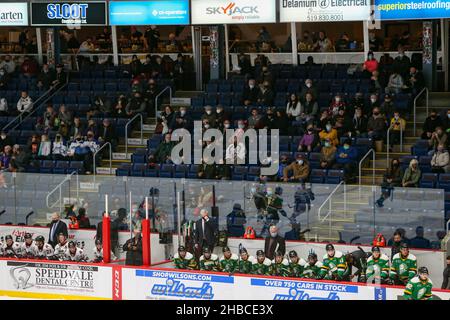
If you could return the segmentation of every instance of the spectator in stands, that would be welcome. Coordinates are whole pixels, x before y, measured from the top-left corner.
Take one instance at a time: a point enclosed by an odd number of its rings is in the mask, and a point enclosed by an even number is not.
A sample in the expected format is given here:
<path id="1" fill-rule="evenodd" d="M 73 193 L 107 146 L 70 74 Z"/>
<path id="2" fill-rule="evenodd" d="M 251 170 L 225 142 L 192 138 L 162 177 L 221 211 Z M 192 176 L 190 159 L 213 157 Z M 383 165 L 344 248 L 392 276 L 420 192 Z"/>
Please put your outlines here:
<path id="1" fill-rule="evenodd" d="M 320 31 L 319 33 L 319 37 L 315 43 L 314 46 L 314 50 L 320 52 L 333 52 L 334 50 L 334 48 L 331 41 L 326 35 L 324 31 Z"/>
<path id="2" fill-rule="evenodd" d="M 50 140 L 49 139 L 47 134 L 43 134 L 40 139 L 40 141 L 38 153 L 38 159 L 42 160 L 46 160 L 50 158 L 52 149 L 52 144 Z"/>
<path id="3" fill-rule="evenodd" d="M 61 134 L 56 134 L 55 139 L 52 146 L 52 156 L 53 160 L 64 160 L 67 155 L 68 150 L 65 144 L 64 143 L 63 138 Z M 78 133 L 77 136 L 81 136 L 81 133 Z"/>
<path id="4" fill-rule="evenodd" d="M 314 58 L 312 56 L 308 56 L 306 61 L 305 62 L 305 66 L 313 66 L 317 64 L 314 62 Z"/>
<path id="5" fill-rule="evenodd" d="M 399 111 L 394 111 L 394 115 L 390 121 L 390 146 L 387 146 L 390 148 L 390 152 L 394 151 L 393 150 L 393 146 L 400 143 L 401 135 L 405 135 L 406 125 L 406 120 L 403 119 L 400 115 Z"/>
<path id="6" fill-rule="evenodd" d="M 128 116 L 129 117 L 133 117 L 137 114 L 142 113 L 144 112 L 146 108 L 146 104 L 144 99 L 142 97 L 140 92 L 135 92 L 130 100 L 126 106 L 125 110 Z"/>
<path id="7" fill-rule="evenodd" d="M 201 117 L 202 122 L 203 121 L 207 121 L 212 129 L 216 127 L 216 113 L 213 113 L 212 107 L 208 105 L 204 107 L 204 112 Z"/>
<path id="8" fill-rule="evenodd" d="M 369 32 L 369 50 L 373 52 L 379 51 L 382 46 L 382 44 L 381 40 L 377 37 L 376 36 L 374 32 Z"/>
<path id="9" fill-rule="evenodd" d="M 187 111 L 186 107 L 180 107 L 180 111 L 176 114 L 176 118 L 175 123 L 172 129 L 172 131 L 179 128 L 183 128 L 191 132 L 193 129 L 193 121 L 190 115 Z"/>
<path id="10" fill-rule="evenodd" d="M 302 113 L 303 113 L 301 104 L 297 95 L 297 94 L 294 93 L 290 95 L 289 103 L 288 101 L 286 108 L 286 113 L 290 121 L 296 120 L 300 120 L 300 117 Z"/>
<path id="11" fill-rule="evenodd" d="M 8 84 L 10 80 L 10 76 L 9 75 L 4 68 L 0 68 L 0 90 L 7 90 Z"/>
<path id="12" fill-rule="evenodd" d="M 436 109 L 432 109 L 429 116 L 426 119 L 423 124 L 423 132 L 421 136 L 422 139 L 431 139 L 432 135 L 435 131 L 437 127 L 442 127 L 442 122 L 441 118 L 437 115 Z"/>
<path id="13" fill-rule="evenodd" d="M 307 93 L 311 93 L 314 99 L 317 99 L 319 93 L 317 88 L 313 85 L 313 81 L 311 79 L 307 79 L 305 80 L 305 84 L 302 88 L 300 94 L 300 98 L 304 100 L 305 100 L 306 96 Z"/>
<path id="14" fill-rule="evenodd" d="M 98 138 L 99 141 L 102 146 L 105 143 L 110 143 L 112 148 L 113 153 L 115 151 L 118 143 L 118 141 L 115 128 L 114 128 L 109 119 L 104 119 L 102 122 L 102 126 L 99 131 Z M 106 149 L 102 149 L 105 150 L 104 156 L 106 155 L 108 150 Z"/>
<path id="15" fill-rule="evenodd" d="M 174 33 L 169 33 L 168 37 L 168 41 L 166 43 L 166 51 L 169 52 L 178 52 L 182 51 L 182 47 L 180 43 L 176 38 L 176 34 Z"/>
<path id="16" fill-rule="evenodd" d="M 160 56 L 156 56 L 152 67 L 153 71 L 151 76 L 154 78 L 163 78 L 166 74 L 165 70 L 165 66 L 161 57 Z"/>
<path id="17" fill-rule="evenodd" d="M 35 76 L 38 72 L 38 64 L 36 60 L 35 59 L 25 55 L 24 60 L 20 68 L 21 75 L 19 76 L 29 78 Z"/>
<path id="18" fill-rule="evenodd" d="M 269 228 L 269 236 L 265 238 L 265 244 L 264 248 L 265 256 L 269 259 L 273 260 L 275 257 L 275 252 L 281 251 L 280 252 L 284 255 L 286 252 L 286 244 L 285 239 L 281 236 L 279 234 L 279 230 L 277 226 L 272 224 Z"/>
<path id="19" fill-rule="evenodd" d="M 71 126 L 73 121 L 73 117 L 72 113 L 68 110 L 64 104 L 61 104 L 59 110 L 57 117 L 59 121 L 59 123 L 64 122 L 69 126 Z"/>
<path id="20" fill-rule="evenodd" d="M 260 92 L 259 87 L 256 86 L 256 80 L 254 79 L 249 79 L 247 84 L 244 88 L 243 95 L 242 100 L 243 98 L 243 104 L 246 106 L 254 105 L 257 103 L 259 94 Z"/>
<path id="21" fill-rule="evenodd" d="M 337 146 L 339 143 L 337 132 L 338 131 L 334 128 L 332 126 L 330 122 L 328 122 L 325 126 L 325 128 L 319 133 L 320 141 L 329 140 L 332 145 Z"/>
<path id="22" fill-rule="evenodd" d="M 298 146 L 297 150 L 300 151 L 312 152 L 316 146 L 319 142 L 319 138 L 317 134 L 314 129 L 313 124 L 309 123 L 311 124 L 308 124 L 307 129 L 305 133 L 300 140 Z"/>
<path id="23" fill-rule="evenodd" d="M 84 133 L 82 134 L 89 132 L 89 131 L 93 132 L 94 136 L 97 136 L 98 134 L 98 129 L 97 125 L 96 120 L 95 120 L 91 118 L 91 119 L 88 120 L 88 123 Z"/>
<path id="24" fill-rule="evenodd" d="M 4 150 L 4 147 L 8 145 L 11 146 L 13 145 L 13 141 L 12 141 L 11 137 L 9 137 L 5 131 L 1 131 L 0 134 L 0 150 Z"/>
<path id="25" fill-rule="evenodd" d="M 398 159 L 395 158 L 391 160 L 390 167 L 386 169 L 386 171 L 383 177 L 383 182 L 381 186 L 381 194 L 380 198 L 376 202 L 377 207 L 383 207 L 384 201 L 389 198 L 392 194 L 392 190 L 396 187 L 402 186 L 401 185 L 403 174 L 402 170 L 399 163 Z"/>
<path id="26" fill-rule="evenodd" d="M 157 27 L 157 26 L 153 25 L 145 31 L 144 36 L 144 42 L 145 48 L 149 51 L 147 52 L 153 53 L 157 51 L 159 39 L 160 37 L 160 33 Z"/>
<path id="27" fill-rule="evenodd" d="M 407 238 L 406 240 L 404 237 L 404 236 L 400 230 L 401 229 L 397 229 L 394 233 L 392 238 L 388 241 L 388 246 L 391 246 L 391 255 L 390 257 L 392 262 L 393 257 L 398 253 L 400 252 L 401 245 L 404 243 L 408 244 Z"/>
<path id="28" fill-rule="evenodd" d="M 256 40 L 258 49 L 260 49 L 262 45 L 262 43 L 269 43 L 271 40 L 271 36 L 269 32 L 267 30 L 265 26 L 261 26 L 261 27 L 258 32 L 257 38 Z"/>
<path id="29" fill-rule="evenodd" d="M 381 109 L 381 113 L 385 115 L 386 118 L 389 118 L 393 116 L 395 110 L 395 106 L 393 101 L 391 95 L 387 94 L 385 94 L 383 104 L 382 102 Z"/>
<path id="30" fill-rule="evenodd" d="M 363 67 L 364 73 L 367 78 L 369 78 L 371 75 L 372 77 L 373 72 L 378 70 L 378 61 L 376 60 L 372 51 L 369 51 L 368 54 L 367 60 L 364 62 Z"/>
<path id="31" fill-rule="evenodd" d="M 435 151 L 436 151 L 439 144 L 443 144 L 446 148 L 448 144 L 447 134 L 444 131 L 442 127 L 438 126 L 432 134 L 431 137 L 428 142 L 431 149 L 428 154 L 429 156 L 433 155 Z"/>
<path id="32" fill-rule="evenodd" d="M 378 98 L 378 94 L 374 93 L 373 92 L 370 96 L 369 100 L 364 109 L 364 113 L 366 114 L 370 114 L 371 110 L 372 112 L 374 108 L 380 108 L 380 102 Z"/>
<path id="33" fill-rule="evenodd" d="M 232 212 L 227 215 L 227 233 L 229 237 L 241 237 L 244 235 L 245 231 L 246 218 L 245 213 L 242 209 L 240 204 L 236 202 L 233 206 Z"/>
<path id="34" fill-rule="evenodd" d="M 201 179 L 215 179 L 216 173 L 215 171 L 216 167 L 213 163 L 207 163 L 211 161 L 210 160 L 207 156 L 203 158 L 202 163 L 202 164 L 198 166 L 197 177 Z"/>
<path id="35" fill-rule="evenodd" d="M 260 91 L 258 95 L 257 102 L 258 106 L 271 106 L 273 105 L 274 97 L 274 93 L 270 86 L 269 82 L 268 81 L 264 81 L 262 85 L 261 87 L 260 85 Z"/>
<path id="36" fill-rule="evenodd" d="M 33 107 L 33 101 L 31 97 L 29 96 L 27 91 L 23 91 L 21 92 L 21 96 L 19 99 L 17 103 L 17 108 L 18 112 L 24 116 L 31 112 L 31 111 Z"/>
<path id="37" fill-rule="evenodd" d="M 131 239 L 127 240 L 122 249 L 126 252 L 126 259 L 125 264 L 128 265 L 140 266 L 143 262 L 142 251 L 142 241 L 141 230 L 137 228 L 133 230 L 133 235 L 134 235 Z"/>
<path id="38" fill-rule="evenodd" d="M 367 126 L 368 122 L 367 117 L 363 114 L 362 109 L 360 106 L 356 107 L 352 121 L 352 132 L 358 137 L 364 138 L 367 137 Z"/>
<path id="39" fill-rule="evenodd" d="M 3 149 L 2 153 L 0 153 L 0 169 L 2 170 L 6 170 L 9 168 L 9 164 L 12 158 L 12 147 L 9 145 L 5 145 Z"/>
<path id="40" fill-rule="evenodd" d="M 355 173 L 356 164 L 358 153 L 357 149 L 351 145 L 351 139 L 346 139 L 343 145 L 338 147 L 336 154 L 335 163 L 333 169 L 344 170 L 344 179 L 347 183 L 355 181 L 355 176 L 354 171 Z"/>
<path id="41" fill-rule="evenodd" d="M 0 64 L 0 69 L 5 69 L 8 74 L 10 74 L 14 73 L 16 66 L 14 61 L 9 54 L 4 57 L 4 59 Z"/>
<path id="42" fill-rule="evenodd" d="M 347 33 L 343 33 L 340 38 L 336 41 L 336 51 L 339 52 L 344 52 L 349 50 L 350 39 L 349 38 Z"/>
<path id="43" fill-rule="evenodd" d="M 373 71 L 370 77 L 370 85 L 369 92 L 378 92 L 382 91 L 385 86 L 384 83 L 382 76 L 381 78 L 378 70 L 374 70 L 376 71 Z"/>
<path id="44" fill-rule="evenodd" d="M 323 144 L 321 149 L 320 166 L 323 169 L 331 169 L 335 162 L 336 154 L 337 150 L 336 146 L 332 145 L 328 139 L 323 141 Z"/>
<path id="45" fill-rule="evenodd" d="M 95 46 L 92 40 L 93 39 L 89 37 L 84 41 L 82 42 L 79 48 L 79 52 L 82 53 L 94 52 L 95 50 Z"/>
<path id="46" fill-rule="evenodd" d="M 38 88 L 41 88 L 45 90 L 48 90 L 55 79 L 55 76 L 54 71 L 49 68 L 48 64 L 44 63 L 46 64 L 43 64 L 42 68 L 37 78 L 37 84 Z"/>
<path id="47" fill-rule="evenodd" d="M 73 32 L 66 32 L 68 33 L 68 37 L 67 44 L 68 53 L 77 54 L 79 51 L 80 47 L 80 43 L 76 37 L 75 36 Z"/>
<path id="48" fill-rule="evenodd" d="M 258 129 L 262 128 L 262 116 L 258 113 L 258 109 L 254 108 L 251 110 L 251 114 L 247 121 L 248 125 L 248 128 L 254 129 Z"/>
<path id="49" fill-rule="evenodd" d="M 137 76 L 141 73 L 142 68 L 142 64 L 137 55 L 133 55 L 132 58 L 132 60 L 130 64 L 131 73 L 133 78 Z"/>
<path id="50" fill-rule="evenodd" d="M 450 256 L 449 254 L 446 258 L 446 266 L 443 272 L 443 281 L 441 287 L 441 289 L 450 290 Z"/>
<path id="51" fill-rule="evenodd" d="M 337 115 L 340 108 L 341 108 L 345 109 L 346 105 L 342 98 L 342 97 L 338 92 L 334 97 L 328 109 L 328 112 L 331 117 L 333 117 Z"/>
<path id="52" fill-rule="evenodd" d="M 62 64 L 58 64 L 56 67 L 56 71 L 55 78 L 52 82 L 52 87 L 57 88 L 65 84 L 67 80 L 67 75 L 65 71 L 63 70 L 63 66 Z"/>
<path id="53" fill-rule="evenodd" d="M 342 107 L 338 109 L 338 114 L 333 117 L 333 120 L 335 124 L 335 128 L 337 132 L 338 137 L 339 141 L 343 136 L 352 138 L 351 137 L 353 133 L 353 127 L 352 120 L 351 118 L 343 107 Z"/>
<path id="54" fill-rule="evenodd" d="M 301 119 L 307 122 L 308 122 L 315 119 L 318 115 L 318 111 L 319 109 L 317 101 L 314 98 L 312 93 L 311 92 L 307 92 L 305 96 L 304 102 L 302 104 L 303 109 L 303 113 L 301 115 Z"/>
<path id="55" fill-rule="evenodd" d="M 407 77 L 409 70 L 411 62 L 409 57 L 406 56 L 404 52 L 405 52 L 404 48 L 400 45 L 398 48 L 398 55 L 394 60 L 392 65 L 393 69 L 397 71 L 403 78 Z"/>
<path id="56" fill-rule="evenodd" d="M 16 144 L 16 145 L 13 146 L 13 151 L 12 149 L 13 154 L 12 157 L 15 161 L 16 166 L 17 164 L 18 171 L 23 172 L 29 164 L 30 162 L 30 157 L 29 153 L 20 146 Z"/>
<path id="57" fill-rule="evenodd" d="M 431 241 L 425 238 L 424 237 L 424 227 L 422 226 L 418 226 L 416 229 L 416 235 L 414 238 L 410 239 L 410 245 L 412 248 L 427 249 L 431 248 L 430 242 Z"/>
<path id="58" fill-rule="evenodd" d="M 27 148 L 26 150 L 27 152 L 30 156 L 31 160 L 35 161 L 38 157 L 39 148 L 40 144 L 40 138 L 38 135 L 34 134 L 33 134 L 29 140 L 27 144 Z"/>
<path id="59" fill-rule="evenodd" d="M 155 153 L 148 158 L 150 158 L 154 159 L 158 163 L 171 163 L 171 154 L 172 150 L 175 145 L 175 141 L 171 141 L 171 134 L 167 133 L 164 138 L 164 141 L 160 143 L 160 144 L 155 151 Z"/>
<path id="60" fill-rule="evenodd" d="M 121 118 L 126 117 L 126 110 L 127 100 L 125 96 L 123 94 L 118 97 L 117 102 L 112 112 L 112 116 L 117 118 Z"/>
<path id="61" fill-rule="evenodd" d="M 76 136 L 79 134 L 83 135 L 85 132 L 85 128 L 79 117 L 76 117 L 72 120 L 74 120 L 73 124 L 70 128 L 69 135 L 71 140 Z"/>
<path id="62" fill-rule="evenodd" d="M 418 187 L 421 175 L 421 171 L 418 164 L 418 160 L 413 158 L 410 162 L 409 166 L 406 170 L 403 177 L 402 182 L 402 186 L 405 187 Z"/>
<path id="63" fill-rule="evenodd" d="M 272 74 L 269 70 L 268 66 L 262 66 L 260 75 L 257 80 L 258 80 L 257 82 L 264 85 L 264 82 L 268 82 L 269 86 L 272 86 L 273 82 L 273 78 Z"/>
<path id="64" fill-rule="evenodd" d="M 79 208 L 78 210 L 78 214 L 77 219 L 79 226 L 80 229 L 87 229 L 91 228 L 90 221 L 86 214 L 86 209 L 84 208 Z"/>
<path id="65" fill-rule="evenodd" d="M 223 128 L 223 124 L 226 119 L 231 119 L 231 115 L 226 111 L 225 111 L 223 106 L 219 104 L 216 108 L 216 127 L 220 130 L 224 129 Z"/>
<path id="66" fill-rule="evenodd" d="M 93 104 L 92 102 L 91 107 L 87 113 L 87 117 L 88 119 L 94 116 L 96 116 L 100 114 L 110 114 L 112 111 L 111 100 L 101 95 L 99 95 L 94 98 Z"/>
<path id="67" fill-rule="evenodd" d="M 290 164 L 283 169 L 283 182 L 298 182 L 303 183 L 308 179 L 310 171 L 309 163 L 302 154 L 298 154 L 295 161 Z"/>
<path id="68" fill-rule="evenodd" d="M 386 133 L 386 121 L 384 117 L 380 112 L 380 109 L 377 107 L 373 109 L 372 115 L 368 120 L 367 127 L 368 133 L 368 137 L 373 139 L 375 141 L 384 140 Z"/>
<path id="69" fill-rule="evenodd" d="M 91 151 L 87 143 L 83 138 L 81 135 L 77 135 L 74 140 L 69 146 L 67 154 L 72 159 L 70 160 L 79 161 L 83 161 L 84 168 L 86 172 L 86 174 L 90 174 L 91 172 L 87 169 L 91 169 L 92 163 L 88 163 L 90 159 L 91 160 L 92 160 Z"/>
<path id="70" fill-rule="evenodd" d="M 174 79 L 175 85 L 177 89 L 182 89 L 186 87 L 184 81 L 186 78 L 186 74 L 187 70 L 185 60 L 182 54 L 180 53 L 179 53 L 173 65 L 173 70 L 171 73 L 171 77 L 175 78 Z"/>
<path id="71" fill-rule="evenodd" d="M 321 111 L 321 114 L 318 120 L 317 127 L 317 129 L 321 130 L 325 130 L 327 124 L 332 122 L 332 118 L 329 116 L 328 109 L 325 109 Z"/>
<path id="72" fill-rule="evenodd" d="M 249 77 L 252 71 L 252 68 L 250 59 L 245 54 L 241 53 L 238 56 L 238 64 L 236 69 L 236 66 L 233 66 L 235 70 L 237 70 L 239 73 L 247 78 Z"/>
<path id="73" fill-rule="evenodd" d="M 414 67 L 410 67 L 409 75 L 406 78 L 406 86 L 410 92 L 414 95 L 418 94 L 423 87 L 425 87 L 425 80 L 423 74 Z"/>
<path id="74" fill-rule="evenodd" d="M 279 129 L 278 125 L 278 120 L 276 114 L 274 113 L 274 109 L 276 108 L 269 108 L 271 107 L 267 108 L 265 116 L 263 117 L 261 121 L 264 128 L 272 130 L 273 129 Z"/>
<path id="75" fill-rule="evenodd" d="M 313 42 L 312 38 L 311 38 L 308 30 L 306 30 L 303 32 L 303 36 L 299 42 L 297 47 L 299 52 L 309 52 L 313 51 L 314 42 Z"/>
<path id="76" fill-rule="evenodd" d="M 289 120 L 285 112 L 285 110 L 276 110 L 275 123 L 276 128 L 279 128 L 279 131 L 280 135 L 289 135 L 291 130 Z"/>
<path id="77" fill-rule="evenodd" d="M 404 88 L 406 87 L 402 76 L 397 70 L 398 69 L 393 69 L 393 71 L 389 78 L 389 81 L 386 88 L 385 89 L 385 93 L 392 94 L 396 94 L 401 93 Z"/>
<path id="78" fill-rule="evenodd" d="M 450 169 L 450 163 L 449 165 L 450 159 L 449 154 L 444 145 L 442 144 L 438 144 L 437 149 L 434 153 L 431 160 L 431 168 L 433 173 L 448 173 Z"/>

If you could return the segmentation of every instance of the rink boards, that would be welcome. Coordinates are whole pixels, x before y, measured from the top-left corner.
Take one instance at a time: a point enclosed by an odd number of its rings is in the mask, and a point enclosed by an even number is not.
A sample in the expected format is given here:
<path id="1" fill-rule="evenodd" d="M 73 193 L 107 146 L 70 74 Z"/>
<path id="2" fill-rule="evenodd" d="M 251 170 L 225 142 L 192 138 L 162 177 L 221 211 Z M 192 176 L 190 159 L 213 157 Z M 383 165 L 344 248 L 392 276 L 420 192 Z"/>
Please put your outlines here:
<path id="1" fill-rule="evenodd" d="M 137 268 L 125 266 L 83 263 L 75 264 L 71 263 L 30 260 L 16 260 L 0 259 L 0 296 L 6 296 L 42 299 L 99 299 L 132 300 L 174 299 L 215 300 L 399 300 L 403 294 L 403 288 L 390 286 L 361 285 L 354 283 L 346 283 L 288 278 L 246 275 L 231 275 L 225 273 L 175 270 L 171 268 Z M 450 300 L 450 291 L 433 290 L 434 299 L 443 300 Z"/>

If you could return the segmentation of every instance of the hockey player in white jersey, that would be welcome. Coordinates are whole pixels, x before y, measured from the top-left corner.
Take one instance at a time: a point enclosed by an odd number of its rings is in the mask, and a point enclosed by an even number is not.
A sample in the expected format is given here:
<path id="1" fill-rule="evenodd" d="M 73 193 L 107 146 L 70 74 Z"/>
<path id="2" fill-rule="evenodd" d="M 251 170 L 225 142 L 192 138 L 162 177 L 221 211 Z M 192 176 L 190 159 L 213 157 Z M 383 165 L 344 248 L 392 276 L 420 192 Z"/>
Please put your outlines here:
<path id="1" fill-rule="evenodd" d="M 92 261 L 92 262 L 97 263 L 103 262 L 103 252 L 102 243 L 100 240 L 96 240 L 95 243 L 95 247 L 93 248 L 94 258 Z M 117 260 L 117 258 L 111 250 L 110 256 L 111 260 L 112 261 Z"/>
<path id="2" fill-rule="evenodd" d="M 35 246 L 33 254 L 36 259 L 50 259 L 53 257 L 54 251 L 51 245 L 47 243 L 45 243 L 45 240 L 43 236 L 37 236 L 35 240 L 35 242 L 36 246 Z"/>
<path id="3" fill-rule="evenodd" d="M 63 261 L 64 260 L 68 250 L 68 242 L 64 234 L 63 233 L 59 233 L 58 238 L 58 242 L 56 245 L 54 249 L 54 259 L 57 260 Z"/>
<path id="4" fill-rule="evenodd" d="M 5 242 L 2 247 L 3 256 L 6 257 L 19 258 L 20 256 L 20 245 L 18 242 L 14 242 L 13 238 L 10 234 L 5 237 Z"/>
<path id="5" fill-rule="evenodd" d="M 30 233 L 26 233 L 24 237 L 26 239 L 25 240 L 20 246 L 20 256 L 23 258 L 29 258 L 29 259 L 34 257 L 34 253 L 36 245 L 32 238 L 32 236 Z"/>
<path id="6" fill-rule="evenodd" d="M 83 249 L 77 247 L 75 242 L 71 240 L 68 244 L 68 250 L 65 256 L 64 260 L 68 261 L 83 262 L 87 262 L 88 259 L 86 255 L 84 254 Z"/>

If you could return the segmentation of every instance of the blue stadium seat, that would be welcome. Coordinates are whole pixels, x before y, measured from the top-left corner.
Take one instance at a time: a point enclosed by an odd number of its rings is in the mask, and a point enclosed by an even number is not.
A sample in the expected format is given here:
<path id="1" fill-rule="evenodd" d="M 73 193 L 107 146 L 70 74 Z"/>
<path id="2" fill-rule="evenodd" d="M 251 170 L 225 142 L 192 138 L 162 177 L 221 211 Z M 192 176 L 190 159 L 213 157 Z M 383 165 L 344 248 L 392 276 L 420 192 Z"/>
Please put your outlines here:
<path id="1" fill-rule="evenodd" d="M 342 170 L 328 170 L 327 175 L 325 179 L 325 182 L 331 184 L 337 184 L 341 182 L 343 180 L 344 176 L 344 171 Z"/>
<path id="2" fill-rule="evenodd" d="M 312 169 L 310 175 L 310 182 L 313 183 L 324 183 L 327 175 L 327 170 L 323 169 Z"/>
<path id="3" fill-rule="evenodd" d="M 172 178 L 173 176 L 173 172 L 174 166 L 171 164 L 163 164 L 160 168 L 159 172 L 159 176 L 165 178 Z"/>
<path id="4" fill-rule="evenodd" d="M 438 180 L 438 174 L 434 173 L 423 173 L 420 181 L 419 186 L 421 188 L 434 188 Z"/>
<path id="5" fill-rule="evenodd" d="M 444 174 L 439 174 L 438 186 L 437 187 L 445 190 L 445 192 L 449 192 L 450 190 L 450 174 L 446 174 L 448 173 Z"/>
<path id="6" fill-rule="evenodd" d="M 187 174 L 189 168 L 188 165 L 182 164 L 180 164 L 175 166 L 174 177 L 175 178 L 186 178 Z"/>
<path id="7" fill-rule="evenodd" d="M 249 169 L 245 166 L 234 166 L 233 172 L 232 175 L 232 180 L 245 180 L 248 170 Z"/>

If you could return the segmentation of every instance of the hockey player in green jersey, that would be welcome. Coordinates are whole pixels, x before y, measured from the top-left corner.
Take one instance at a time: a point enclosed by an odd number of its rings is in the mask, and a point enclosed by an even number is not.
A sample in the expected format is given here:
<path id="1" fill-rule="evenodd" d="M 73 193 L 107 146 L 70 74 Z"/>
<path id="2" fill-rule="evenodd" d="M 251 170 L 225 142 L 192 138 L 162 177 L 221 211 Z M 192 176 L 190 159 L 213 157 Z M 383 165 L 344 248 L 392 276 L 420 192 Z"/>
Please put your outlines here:
<path id="1" fill-rule="evenodd" d="M 252 273 L 256 275 L 271 275 L 271 263 L 270 259 L 266 258 L 263 250 L 258 250 L 257 253 L 257 258 L 253 260 L 252 267 Z"/>
<path id="2" fill-rule="evenodd" d="M 367 279 L 367 283 L 377 283 L 387 284 L 389 279 L 389 259 L 387 255 L 381 253 L 379 246 L 375 246 L 371 250 L 372 254 L 367 260 L 367 268 L 366 273 Z"/>
<path id="3" fill-rule="evenodd" d="M 303 273 L 301 274 L 301 278 L 317 279 L 320 275 L 321 269 L 323 265 L 322 262 L 318 261 L 318 259 L 317 254 L 313 251 L 311 250 L 308 256 L 307 260 L 308 260 L 303 269 Z"/>
<path id="4" fill-rule="evenodd" d="M 349 281 L 349 269 L 346 260 L 345 256 L 340 251 L 336 251 L 332 244 L 327 244 L 326 249 L 327 253 L 323 257 L 322 267 L 319 276 L 320 279 Z"/>
<path id="5" fill-rule="evenodd" d="M 193 255 L 189 252 L 187 252 L 184 246 L 179 246 L 178 251 L 179 252 L 174 255 L 173 261 L 176 269 L 185 269 L 192 270 L 197 269 L 197 263 Z"/>
<path id="6" fill-rule="evenodd" d="M 249 255 L 246 249 L 244 248 L 243 247 L 240 251 L 240 256 L 238 272 L 241 273 L 246 274 L 250 274 L 252 271 L 252 263 L 254 259 L 254 257 Z"/>
<path id="7" fill-rule="evenodd" d="M 286 259 L 281 251 L 277 251 L 275 254 L 275 258 L 272 262 L 272 267 L 271 265 L 272 270 L 271 274 L 274 276 L 288 277 L 289 275 L 289 263 L 287 259 Z"/>
<path id="8" fill-rule="evenodd" d="M 432 289 L 433 285 L 429 277 L 429 273 L 427 267 L 421 267 L 418 271 L 418 275 L 414 277 L 408 282 L 404 291 L 404 298 L 408 300 L 430 300 L 432 296 Z"/>
<path id="9" fill-rule="evenodd" d="M 210 249 L 205 247 L 203 250 L 203 254 L 200 258 L 199 260 L 199 264 L 200 270 L 209 271 L 219 271 L 219 260 L 217 255 L 211 253 Z"/>
<path id="10" fill-rule="evenodd" d="M 406 243 L 402 243 L 400 247 L 400 252 L 394 255 L 392 260 L 392 264 L 390 270 L 390 277 L 393 282 L 397 285 L 406 285 L 408 281 L 412 279 L 416 275 L 417 269 L 417 260 L 415 256 L 409 253 L 409 248 Z"/>
<path id="11" fill-rule="evenodd" d="M 219 261 L 220 267 L 220 271 L 229 273 L 233 273 L 237 271 L 238 265 L 238 256 L 235 254 L 231 253 L 231 252 L 230 248 L 226 246 L 222 250 L 223 254 Z"/>
<path id="12" fill-rule="evenodd" d="M 302 275 L 306 261 L 303 259 L 298 257 L 297 252 L 293 250 L 289 252 L 289 276 L 292 277 L 299 277 Z"/>

